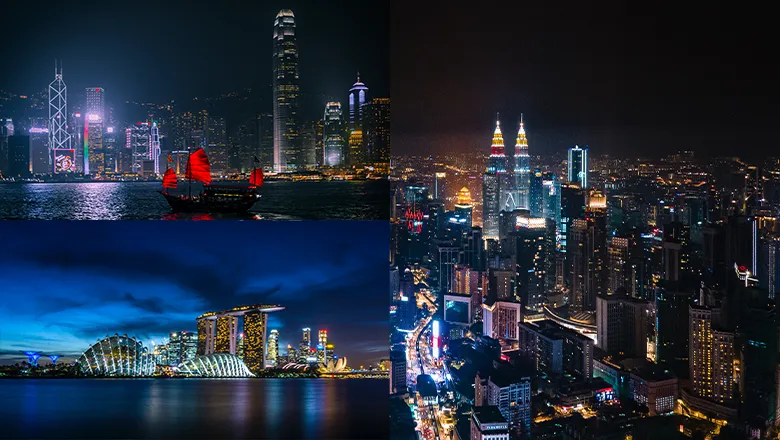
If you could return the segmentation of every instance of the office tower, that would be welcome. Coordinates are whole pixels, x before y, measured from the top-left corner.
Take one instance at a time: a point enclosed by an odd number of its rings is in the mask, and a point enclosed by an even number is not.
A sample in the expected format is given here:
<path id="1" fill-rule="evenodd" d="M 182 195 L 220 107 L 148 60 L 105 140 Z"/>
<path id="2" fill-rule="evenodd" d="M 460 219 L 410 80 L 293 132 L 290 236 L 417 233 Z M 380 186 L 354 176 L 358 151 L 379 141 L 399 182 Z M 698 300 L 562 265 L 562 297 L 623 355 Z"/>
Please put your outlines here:
<path id="1" fill-rule="evenodd" d="M 616 294 L 621 287 L 628 290 L 631 286 L 631 273 L 629 265 L 629 240 L 626 238 L 614 236 L 609 237 L 607 265 L 607 294 L 610 295 Z"/>
<path id="2" fill-rule="evenodd" d="M 268 363 L 272 366 L 278 365 L 277 361 L 279 356 L 279 331 L 274 329 L 270 331 L 268 338 L 267 359 Z"/>
<path id="3" fill-rule="evenodd" d="M 502 347 L 509 348 L 515 348 L 518 343 L 518 325 L 522 320 L 521 304 L 517 302 L 504 300 L 498 300 L 494 301 L 488 300 L 482 305 L 483 309 L 483 335 L 499 340 Z"/>
<path id="4" fill-rule="evenodd" d="M 536 312 L 541 312 L 546 299 L 546 292 L 553 289 L 554 281 L 555 234 L 555 227 L 553 221 L 541 218 L 521 218 L 513 235 L 516 247 L 515 258 L 515 266 L 516 274 L 515 279 L 516 291 L 525 309 Z"/>
<path id="5" fill-rule="evenodd" d="M 195 358 L 197 354 L 197 340 L 198 342 L 197 334 L 192 332 L 182 331 L 181 334 L 182 339 L 181 354 L 181 362 L 185 362 Z"/>
<path id="6" fill-rule="evenodd" d="M 529 182 L 529 211 L 531 217 L 543 217 L 543 209 L 544 204 L 543 185 L 544 180 L 542 171 L 537 168 L 530 173 Z"/>
<path id="7" fill-rule="evenodd" d="M 126 130 L 126 148 L 128 148 L 132 157 L 131 172 L 135 174 L 143 175 L 144 170 L 153 169 L 154 163 L 152 156 L 152 131 L 149 122 L 138 122 Z"/>
<path id="8" fill-rule="evenodd" d="M 168 348 L 167 352 L 168 358 L 168 366 L 178 366 L 182 362 L 183 348 L 183 334 L 179 332 L 174 332 L 169 335 L 169 339 L 167 344 Z"/>
<path id="9" fill-rule="evenodd" d="M 504 153 L 504 144 L 499 121 L 496 121 L 496 125 L 491 146 L 491 153 L 486 170 L 483 175 L 483 228 L 485 239 L 498 239 L 499 233 L 499 213 L 504 207 L 505 200 L 502 199 L 502 194 L 506 193 L 506 188 L 502 187 L 505 182 L 507 172 L 506 163 L 506 157 Z"/>
<path id="10" fill-rule="evenodd" d="M 355 167 L 363 165 L 364 161 L 362 156 L 363 140 L 363 132 L 359 128 L 351 132 L 349 136 L 347 162 L 348 166 Z"/>
<path id="11" fill-rule="evenodd" d="M 338 102 L 327 102 L 323 119 L 324 123 L 324 166 L 335 167 L 344 165 L 346 141 L 345 140 L 345 130 L 341 104 Z"/>
<path id="12" fill-rule="evenodd" d="M 584 218 L 585 212 L 585 195 L 583 190 L 575 186 L 566 185 L 561 187 L 561 218 L 559 230 L 560 236 L 560 247 L 562 252 L 567 252 L 567 242 L 569 230 L 572 220 Z"/>
<path id="13" fill-rule="evenodd" d="M 496 406 L 480 406 L 473 409 L 470 421 L 470 428 L 471 440 L 509 440 L 509 426 L 507 420 Z"/>
<path id="14" fill-rule="evenodd" d="M 765 268 L 759 274 L 759 286 L 767 291 L 769 299 L 774 300 L 780 291 L 780 237 L 776 234 L 769 234 L 761 240 L 759 250 L 759 267 Z"/>
<path id="15" fill-rule="evenodd" d="M 410 270 L 406 268 L 401 280 L 401 287 L 397 310 L 398 319 L 397 326 L 400 330 L 413 330 L 415 326 L 417 308 L 416 305 L 414 278 Z"/>
<path id="16" fill-rule="evenodd" d="M 403 349 L 392 349 L 390 355 L 391 368 L 390 373 L 390 394 L 403 394 L 407 392 L 407 384 L 406 380 L 407 374 L 407 368 L 406 355 Z"/>
<path id="17" fill-rule="evenodd" d="M 375 163 L 389 163 L 390 141 L 390 98 L 374 98 L 364 106 L 363 123 L 366 162 Z"/>
<path id="18" fill-rule="evenodd" d="M 105 171 L 105 158 L 103 148 L 103 123 L 98 114 L 88 114 L 85 123 L 85 138 L 87 147 L 85 150 L 85 174 L 103 174 Z"/>
<path id="19" fill-rule="evenodd" d="M 484 241 L 482 235 L 482 228 L 474 226 L 466 232 L 462 243 L 463 249 L 462 260 L 463 264 L 467 265 L 473 269 L 482 271 L 486 270 L 485 261 L 486 262 Z"/>
<path id="20" fill-rule="evenodd" d="M 438 287 L 440 293 L 450 292 L 450 289 L 454 286 L 455 266 L 458 262 L 459 258 L 460 248 L 452 246 L 438 246 L 439 278 L 439 283 Z"/>
<path id="21" fill-rule="evenodd" d="M 63 80 L 62 69 L 61 67 L 58 72 L 55 66 L 55 79 L 49 86 L 48 90 L 49 128 L 49 142 L 50 156 L 56 166 L 58 156 L 61 156 L 60 163 L 64 162 L 69 167 L 61 167 L 59 170 L 55 168 L 48 170 L 55 173 L 64 172 L 73 172 L 75 169 L 75 155 L 71 148 L 71 144 L 70 135 L 68 131 L 67 88 Z M 65 157 L 71 157 L 70 161 L 65 160 Z"/>
<path id="22" fill-rule="evenodd" d="M 581 148 L 575 145 L 575 147 L 568 149 L 568 179 L 570 184 L 574 184 L 583 189 L 588 188 L 588 148 Z"/>
<path id="23" fill-rule="evenodd" d="M 524 357 L 532 359 L 537 370 L 552 375 L 561 375 L 566 374 L 588 379 L 593 378 L 593 350 L 594 340 L 574 330 L 569 329 L 551 320 L 546 319 L 533 322 L 520 322 L 519 327 L 519 351 Z"/>
<path id="24" fill-rule="evenodd" d="M 205 134 L 206 140 L 206 149 L 211 167 L 211 173 L 213 177 L 220 178 L 227 176 L 228 170 L 228 142 L 225 118 L 207 117 Z"/>
<path id="25" fill-rule="evenodd" d="M 307 362 L 308 355 L 311 349 L 311 328 L 302 328 L 302 338 L 299 344 L 298 358 L 299 362 L 303 363 Z"/>
<path id="26" fill-rule="evenodd" d="M 542 208 L 540 217 L 552 220 L 556 229 L 556 235 L 560 234 L 561 228 L 561 214 L 562 210 L 561 206 L 561 188 L 560 181 L 556 175 L 552 173 L 544 173 L 542 177 L 542 201 L 541 199 Z"/>
<path id="27" fill-rule="evenodd" d="M 260 309 L 256 309 L 245 312 L 243 327 L 244 332 L 243 361 L 249 369 L 255 372 L 265 367 L 265 359 L 266 337 L 268 314 Z"/>
<path id="28" fill-rule="evenodd" d="M 307 124 L 303 124 L 300 130 L 299 143 L 300 141 L 299 164 L 298 169 L 310 168 L 314 168 L 317 164 L 316 160 L 318 144 L 321 151 L 322 147 L 322 121 L 318 120 Z"/>
<path id="29" fill-rule="evenodd" d="M 390 301 L 396 301 L 400 299 L 401 285 L 401 275 L 398 267 L 391 264 L 389 269 L 390 273 L 390 283 L 389 287 Z"/>
<path id="30" fill-rule="evenodd" d="M 473 202 L 467 187 L 463 187 L 458 191 L 455 207 L 455 218 L 458 223 L 466 228 L 471 229 L 472 225 L 472 220 Z"/>
<path id="31" fill-rule="evenodd" d="M 504 270 L 492 269 L 490 272 L 490 296 L 494 297 L 500 300 L 516 301 L 516 297 L 515 280 L 514 281 L 515 271 L 513 270 Z"/>
<path id="32" fill-rule="evenodd" d="M 571 304 L 576 308 L 587 311 L 595 310 L 597 296 L 606 293 L 607 260 L 606 247 L 606 221 L 605 216 L 597 213 L 590 213 L 587 219 L 576 219 L 571 222 L 567 247 L 567 259 L 569 263 L 569 279 Z"/>
<path id="33" fill-rule="evenodd" d="M 321 363 L 327 363 L 328 359 L 327 357 L 326 348 L 328 343 L 327 330 L 321 329 L 318 333 L 317 356 L 317 361 Z"/>
<path id="34" fill-rule="evenodd" d="M 31 146 L 31 168 L 33 174 L 47 174 L 51 173 L 51 159 L 49 145 L 49 130 L 44 128 L 34 127 L 29 130 Z"/>
<path id="35" fill-rule="evenodd" d="M 357 81 L 349 90 L 349 128 L 350 132 L 363 129 L 364 107 L 367 100 L 367 94 L 368 88 L 360 81 L 360 77 L 358 72 Z"/>
<path id="36" fill-rule="evenodd" d="M 498 407 L 499 411 L 508 421 L 510 429 L 520 430 L 525 433 L 530 433 L 531 419 L 531 378 L 517 371 L 506 364 L 499 364 L 498 368 L 494 367 L 486 371 L 478 371 L 475 380 L 475 407 L 492 406 Z"/>
<path id="37" fill-rule="evenodd" d="M 690 227 L 680 222 L 673 222 L 664 225 L 663 229 L 662 258 L 663 269 L 661 274 L 666 286 L 679 288 L 681 290 L 688 290 L 696 287 L 696 282 L 693 276 L 693 271 L 690 264 Z"/>
<path id="38" fill-rule="evenodd" d="M 656 320 L 655 324 L 656 338 L 656 361 L 665 363 L 679 376 L 687 377 L 689 354 L 688 343 L 689 307 L 692 303 L 693 294 L 689 293 L 669 291 L 659 288 L 655 296 Z"/>
<path id="39" fill-rule="evenodd" d="M 119 165 L 121 161 L 120 157 L 123 149 L 118 141 L 118 136 L 120 133 L 113 126 L 109 126 L 104 129 L 102 144 L 103 142 L 104 162 L 105 172 L 112 173 L 121 172 Z M 121 145 L 123 148 L 125 139 L 121 139 Z"/>
<path id="40" fill-rule="evenodd" d="M 608 296 L 598 295 L 596 299 L 596 313 L 597 341 L 599 348 L 610 354 L 639 358 L 645 358 L 647 353 L 647 330 L 648 302 L 623 295 L 614 295 Z"/>
<path id="41" fill-rule="evenodd" d="M 475 270 L 465 265 L 457 265 L 455 269 L 455 279 L 454 292 L 469 295 L 471 299 L 471 313 L 470 322 L 481 320 L 482 314 L 482 302 L 489 289 L 489 277 L 487 272 Z"/>
<path id="42" fill-rule="evenodd" d="M 98 120 L 102 122 L 104 121 L 106 116 L 105 109 L 105 92 L 103 88 L 97 87 L 86 88 L 86 112 L 88 115 L 93 114 L 98 116 Z"/>
<path id="43" fill-rule="evenodd" d="M 528 152 L 528 144 L 523 121 L 522 114 L 515 146 L 514 165 L 514 183 L 515 193 L 514 200 L 515 204 L 514 209 L 530 209 L 530 164 L 530 158 Z"/>
<path id="44" fill-rule="evenodd" d="M 293 171 L 297 169 L 299 142 L 298 100 L 300 91 L 299 86 L 298 53 L 296 38 L 296 24 L 293 12 L 288 9 L 283 9 L 277 15 L 274 22 L 273 45 L 273 76 L 274 128 L 273 169 L 277 172 Z"/>
<path id="45" fill-rule="evenodd" d="M 246 340 L 244 333 L 240 333 L 237 335 L 236 342 L 236 356 L 243 361 L 244 360 L 245 348 L 245 338 Z"/>
<path id="46" fill-rule="evenodd" d="M 255 118 L 255 123 L 254 132 L 257 134 L 250 144 L 252 147 L 248 150 L 258 157 L 261 166 L 264 171 L 272 171 L 274 164 L 274 118 L 272 114 L 264 113 L 258 113 Z M 249 171 L 250 167 L 248 153 L 242 162 L 247 162 L 243 167 L 243 171 Z M 241 169 L 241 164 L 237 168 Z"/>
<path id="47" fill-rule="evenodd" d="M 6 170 L 3 176 L 10 177 L 30 177 L 32 168 L 31 157 L 31 139 L 29 135 L 23 135 L 16 134 L 7 137 L 7 146 L 8 156 Z"/>

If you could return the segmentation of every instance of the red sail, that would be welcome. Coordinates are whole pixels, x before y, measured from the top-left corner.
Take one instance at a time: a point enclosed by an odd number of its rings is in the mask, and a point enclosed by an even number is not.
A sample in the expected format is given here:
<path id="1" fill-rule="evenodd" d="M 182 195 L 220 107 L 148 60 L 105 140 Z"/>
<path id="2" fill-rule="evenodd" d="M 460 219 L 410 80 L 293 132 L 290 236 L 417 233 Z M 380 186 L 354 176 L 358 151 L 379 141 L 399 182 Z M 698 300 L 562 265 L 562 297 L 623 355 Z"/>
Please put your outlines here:
<path id="1" fill-rule="evenodd" d="M 186 177 L 189 179 L 200 181 L 207 185 L 211 183 L 210 165 L 205 152 L 202 148 L 199 148 L 190 155 L 186 169 Z"/>
<path id="2" fill-rule="evenodd" d="M 177 178 L 176 174 L 174 170 L 169 168 L 165 172 L 163 178 L 162 184 L 164 188 L 177 188 Z"/>
<path id="3" fill-rule="evenodd" d="M 251 185 L 255 186 L 260 187 L 262 186 L 264 177 L 263 174 L 262 169 L 254 169 L 252 173 L 249 181 Z"/>

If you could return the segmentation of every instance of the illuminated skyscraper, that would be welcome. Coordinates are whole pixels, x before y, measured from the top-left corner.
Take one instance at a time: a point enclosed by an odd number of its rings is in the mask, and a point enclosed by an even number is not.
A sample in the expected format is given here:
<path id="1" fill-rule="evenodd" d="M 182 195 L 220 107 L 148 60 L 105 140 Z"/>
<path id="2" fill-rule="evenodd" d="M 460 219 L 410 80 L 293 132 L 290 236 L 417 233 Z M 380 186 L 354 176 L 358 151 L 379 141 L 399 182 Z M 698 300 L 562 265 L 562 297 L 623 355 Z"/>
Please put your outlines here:
<path id="1" fill-rule="evenodd" d="M 528 144 L 521 113 L 521 120 L 515 146 L 514 165 L 514 178 L 515 194 L 514 199 L 515 205 L 512 209 L 530 209 L 530 202 L 529 198 L 530 192 L 530 158 L 528 152 Z"/>
<path id="2" fill-rule="evenodd" d="M 209 156 L 212 176 L 216 178 L 221 178 L 227 175 L 228 169 L 228 143 L 225 119 L 221 118 L 209 117 L 206 123 L 206 150 Z"/>
<path id="3" fill-rule="evenodd" d="M 326 363 L 328 359 L 327 354 L 328 337 L 326 329 L 321 329 L 318 333 L 317 358 L 318 362 L 322 363 Z"/>
<path id="4" fill-rule="evenodd" d="M 502 188 L 507 174 L 506 167 L 506 157 L 504 153 L 504 144 L 499 122 L 497 119 L 491 147 L 491 153 L 485 173 L 483 175 L 483 225 L 484 237 L 487 239 L 498 239 L 498 222 L 499 214 L 503 207 L 502 195 L 506 188 Z"/>
<path id="5" fill-rule="evenodd" d="M 237 346 L 236 344 L 236 340 L 238 333 L 238 320 L 236 316 L 226 315 L 228 316 L 218 316 L 216 324 L 217 332 L 216 336 L 215 349 L 215 353 L 228 353 L 235 354 Z"/>
<path id="6" fill-rule="evenodd" d="M 267 356 L 267 360 L 270 365 L 277 365 L 277 361 L 279 356 L 279 335 L 278 330 L 273 329 L 275 330 L 271 330 L 268 340 Z"/>
<path id="7" fill-rule="evenodd" d="M 288 9 L 282 9 L 277 15 L 274 22 L 273 45 L 273 77 L 274 127 L 273 169 L 277 172 L 282 172 L 295 170 L 298 164 L 299 142 L 298 101 L 300 90 L 299 86 L 298 53 L 296 38 L 296 24 L 293 12 Z"/>
<path id="8" fill-rule="evenodd" d="M 584 189 L 588 187 L 588 167 L 587 148 L 581 148 L 575 145 L 575 147 L 568 149 L 568 177 L 569 183 L 575 184 Z"/>
<path id="9" fill-rule="evenodd" d="M 361 129 L 363 128 L 364 105 L 366 103 L 368 87 L 360 81 L 360 75 L 358 73 L 356 82 L 349 91 L 349 127 L 350 131 Z"/>
<path id="10" fill-rule="evenodd" d="M 97 115 L 100 121 L 104 122 L 106 117 L 105 110 L 105 92 L 103 88 L 97 87 L 86 88 L 86 113 Z"/>
<path id="11" fill-rule="evenodd" d="M 152 151 L 152 131 L 149 122 L 139 122 L 129 128 L 126 139 L 127 144 L 126 147 L 131 151 L 132 159 L 131 172 L 139 174 L 143 174 L 143 169 L 148 168 L 153 167 Z"/>
<path id="12" fill-rule="evenodd" d="M 331 167 L 340 166 L 344 164 L 345 150 L 346 143 L 344 123 L 341 104 L 340 102 L 327 102 L 324 114 L 324 154 L 323 152 L 324 165 Z"/>
<path id="13" fill-rule="evenodd" d="M 55 79 L 49 86 L 49 139 L 50 159 L 54 165 L 58 155 L 68 159 L 60 159 L 68 163 L 58 169 L 50 166 L 50 170 L 56 173 L 61 172 L 70 172 L 75 171 L 75 156 L 74 152 L 71 148 L 70 134 L 68 132 L 67 120 L 68 116 L 67 109 L 67 88 L 63 80 L 61 67 L 58 72 L 55 66 Z"/>
<path id="14" fill-rule="evenodd" d="M 349 137 L 349 150 L 347 163 L 351 166 L 358 166 L 364 164 L 363 151 L 363 131 L 359 129 L 352 131 Z"/>
<path id="15" fill-rule="evenodd" d="M 467 187 L 464 187 L 459 190 L 455 207 L 455 219 L 469 229 L 472 227 L 472 220 L 473 202 Z"/>
<path id="16" fill-rule="evenodd" d="M 364 106 L 363 124 L 365 151 L 364 153 L 366 162 L 376 163 L 379 162 L 385 163 L 389 162 L 390 140 L 390 98 L 374 98 Z"/>

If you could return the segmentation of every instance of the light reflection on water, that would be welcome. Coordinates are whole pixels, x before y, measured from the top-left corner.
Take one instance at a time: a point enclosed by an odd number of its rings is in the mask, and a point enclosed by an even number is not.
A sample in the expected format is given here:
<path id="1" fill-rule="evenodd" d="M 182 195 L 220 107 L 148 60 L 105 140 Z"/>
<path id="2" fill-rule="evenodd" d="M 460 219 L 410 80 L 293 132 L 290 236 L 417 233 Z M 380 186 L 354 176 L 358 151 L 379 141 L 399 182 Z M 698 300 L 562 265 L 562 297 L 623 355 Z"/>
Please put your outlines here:
<path id="1" fill-rule="evenodd" d="M 10 379 L 0 381 L 0 438 L 221 438 L 299 439 L 304 438 L 387 438 L 389 429 L 385 380 L 280 379 Z"/>
<path id="2" fill-rule="evenodd" d="M 338 219 L 385 220 L 390 217 L 387 196 L 390 187 L 388 181 L 370 181 L 366 182 L 269 182 L 260 190 L 261 198 L 248 214 L 172 214 L 168 204 L 158 192 L 161 184 L 154 182 L 111 182 L 0 184 L 0 219 L 57 219 L 80 220 L 154 219 L 179 220 L 263 219 L 278 220 L 301 219 Z"/>

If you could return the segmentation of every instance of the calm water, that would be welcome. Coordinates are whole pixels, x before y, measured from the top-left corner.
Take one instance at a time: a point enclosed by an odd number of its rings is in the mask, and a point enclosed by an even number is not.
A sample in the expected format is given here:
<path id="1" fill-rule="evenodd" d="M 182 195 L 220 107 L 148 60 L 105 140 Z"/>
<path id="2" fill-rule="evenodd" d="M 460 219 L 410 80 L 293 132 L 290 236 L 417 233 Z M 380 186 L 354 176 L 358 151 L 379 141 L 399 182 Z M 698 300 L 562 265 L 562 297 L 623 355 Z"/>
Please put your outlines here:
<path id="1" fill-rule="evenodd" d="M 53 219 L 86 220 L 163 219 L 169 220 L 186 219 L 200 220 L 221 219 L 328 219 L 385 220 L 389 218 L 389 185 L 387 181 L 366 181 L 294 182 L 279 181 L 265 183 L 260 191 L 261 197 L 249 214 L 240 215 L 224 214 L 171 214 L 169 205 L 157 191 L 161 186 L 159 182 L 60 183 L 0 184 L 0 219 Z"/>
<path id="2" fill-rule="evenodd" d="M 383 439 L 389 436 L 387 380 L 266 379 L 0 379 L 0 438 L 148 438 L 225 439 L 236 438 L 259 439 Z"/>

